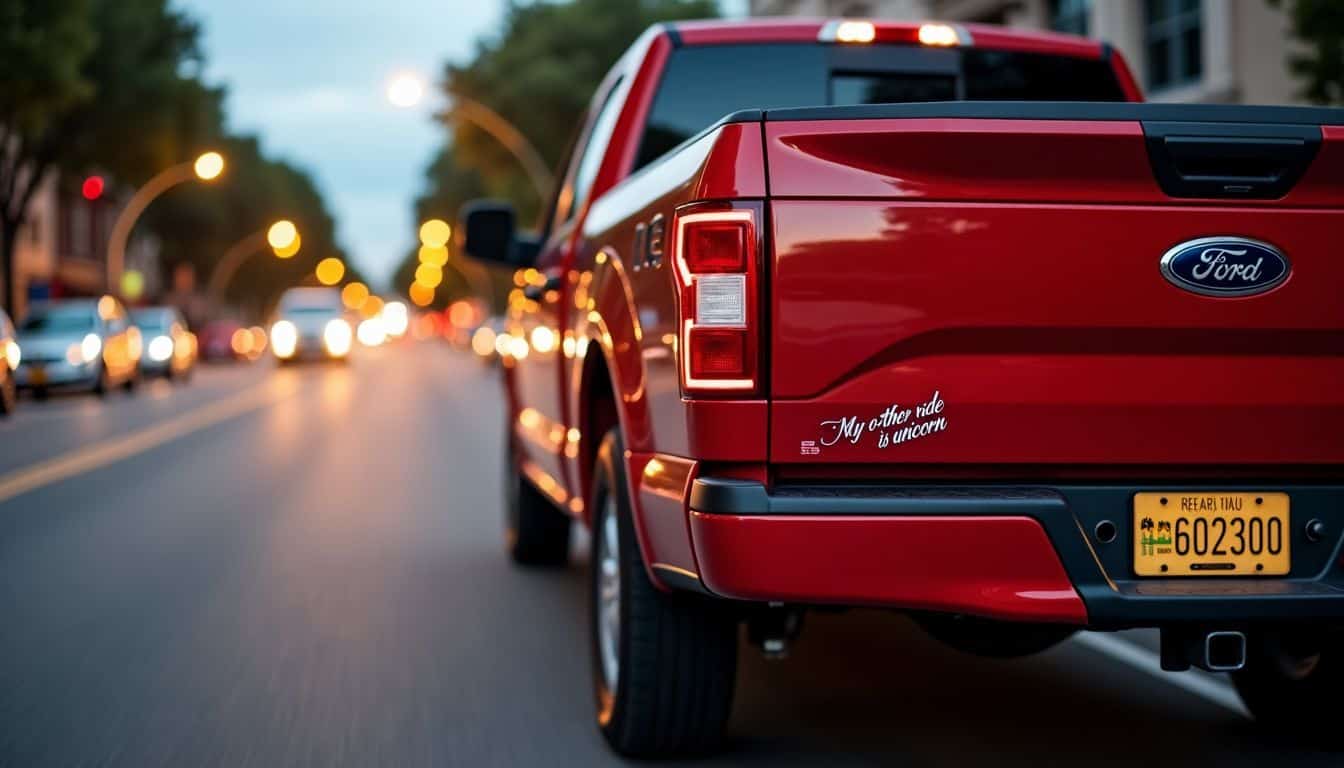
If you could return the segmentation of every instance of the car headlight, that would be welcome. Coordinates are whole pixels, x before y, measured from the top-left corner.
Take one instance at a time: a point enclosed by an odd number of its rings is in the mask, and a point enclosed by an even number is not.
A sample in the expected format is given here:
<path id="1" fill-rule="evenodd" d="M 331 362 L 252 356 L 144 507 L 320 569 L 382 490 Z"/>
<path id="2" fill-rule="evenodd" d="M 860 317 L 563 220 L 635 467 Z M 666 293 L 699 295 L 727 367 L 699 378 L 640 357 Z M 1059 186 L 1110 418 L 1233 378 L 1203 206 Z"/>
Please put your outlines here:
<path id="1" fill-rule="evenodd" d="M 342 357 L 350 351 L 352 339 L 352 332 L 349 323 L 342 318 L 331 319 L 325 326 L 323 334 L 324 345 L 328 353 L 335 357 Z"/>
<path id="2" fill-rule="evenodd" d="M 5 346 L 5 356 L 7 364 L 11 370 L 15 370 L 19 366 L 21 358 L 21 350 L 19 345 L 13 340 L 8 340 Z"/>
<path id="3" fill-rule="evenodd" d="M 164 335 L 160 335 L 153 338 L 150 343 L 148 349 L 148 354 L 150 359 L 155 362 L 163 362 L 168 360 L 172 357 L 174 350 L 174 345 L 173 340 L 168 336 Z"/>
<path id="4" fill-rule="evenodd" d="M 298 337 L 297 329 L 292 322 L 285 320 L 279 320 L 271 327 L 270 341 L 272 350 L 276 357 L 284 359 L 293 356 L 296 349 Z"/>
<path id="5" fill-rule="evenodd" d="M 97 360 L 102 350 L 102 339 L 97 335 L 89 332 L 80 342 L 70 345 L 66 353 L 66 360 L 73 365 L 82 365 L 91 363 Z"/>

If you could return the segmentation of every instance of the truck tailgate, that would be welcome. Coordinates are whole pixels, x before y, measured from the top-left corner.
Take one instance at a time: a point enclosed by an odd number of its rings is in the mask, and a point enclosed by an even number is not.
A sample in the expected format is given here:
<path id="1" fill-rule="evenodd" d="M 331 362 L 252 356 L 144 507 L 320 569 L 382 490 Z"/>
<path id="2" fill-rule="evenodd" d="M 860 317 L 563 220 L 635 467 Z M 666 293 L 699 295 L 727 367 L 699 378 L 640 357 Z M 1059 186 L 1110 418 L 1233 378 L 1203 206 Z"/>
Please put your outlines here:
<path id="1" fill-rule="evenodd" d="M 770 362 L 771 458 L 776 463 L 1210 466 L 1333 465 L 1344 463 L 1344 133 L 1337 110 L 1113 105 L 1096 119 L 1079 104 L 1060 116 L 1050 106 L 977 104 L 879 108 L 816 120 L 801 109 L 765 122 L 771 198 Z M 1280 282 L 1268 282 L 1269 264 L 1246 276 L 1255 294 L 1207 295 L 1164 274 L 1163 256 L 1201 237 L 1260 242 L 1285 257 Z"/>

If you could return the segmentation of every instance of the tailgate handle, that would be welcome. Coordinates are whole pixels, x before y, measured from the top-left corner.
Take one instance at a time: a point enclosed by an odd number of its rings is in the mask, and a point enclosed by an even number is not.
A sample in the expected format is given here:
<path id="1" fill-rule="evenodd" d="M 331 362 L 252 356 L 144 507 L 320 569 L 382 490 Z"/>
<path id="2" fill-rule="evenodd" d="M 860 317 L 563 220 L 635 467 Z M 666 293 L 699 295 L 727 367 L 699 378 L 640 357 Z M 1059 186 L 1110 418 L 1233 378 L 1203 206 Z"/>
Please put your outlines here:
<path id="1" fill-rule="evenodd" d="M 1235 123 L 1191 123 L 1145 122 L 1143 126 L 1154 176 L 1165 193 L 1172 197 L 1222 199 L 1272 199 L 1284 196 L 1303 175 L 1317 152 L 1321 139 L 1320 128 L 1307 125 L 1266 125 Z"/>

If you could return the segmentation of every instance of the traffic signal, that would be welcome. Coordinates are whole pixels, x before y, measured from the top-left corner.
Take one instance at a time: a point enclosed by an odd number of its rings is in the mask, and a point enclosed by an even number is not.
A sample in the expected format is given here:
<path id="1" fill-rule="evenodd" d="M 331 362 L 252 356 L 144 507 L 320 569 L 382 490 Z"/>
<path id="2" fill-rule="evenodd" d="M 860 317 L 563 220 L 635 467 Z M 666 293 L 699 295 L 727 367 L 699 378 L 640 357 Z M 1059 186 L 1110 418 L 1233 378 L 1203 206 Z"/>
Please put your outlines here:
<path id="1" fill-rule="evenodd" d="M 101 176 L 94 175 L 86 178 L 83 183 L 81 191 L 84 198 L 91 201 L 99 199 L 103 194 L 105 187 L 105 182 Z"/>

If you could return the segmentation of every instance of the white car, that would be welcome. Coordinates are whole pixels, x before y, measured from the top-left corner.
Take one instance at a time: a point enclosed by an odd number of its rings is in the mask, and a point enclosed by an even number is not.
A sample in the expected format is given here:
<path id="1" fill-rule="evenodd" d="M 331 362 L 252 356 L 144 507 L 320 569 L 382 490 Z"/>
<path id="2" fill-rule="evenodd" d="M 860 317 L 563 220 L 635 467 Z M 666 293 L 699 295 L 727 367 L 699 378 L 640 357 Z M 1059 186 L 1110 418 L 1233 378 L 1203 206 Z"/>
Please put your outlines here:
<path id="1" fill-rule="evenodd" d="M 351 350 L 354 338 L 353 327 L 347 318 L 339 292 L 333 288 L 302 287 L 289 289 L 281 298 L 277 312 L 277 318 L 270 328 L 270 348 L 276 359 L 282 363 L 297 360 L 346 360 Z"/>

